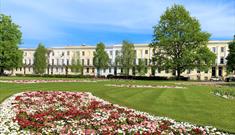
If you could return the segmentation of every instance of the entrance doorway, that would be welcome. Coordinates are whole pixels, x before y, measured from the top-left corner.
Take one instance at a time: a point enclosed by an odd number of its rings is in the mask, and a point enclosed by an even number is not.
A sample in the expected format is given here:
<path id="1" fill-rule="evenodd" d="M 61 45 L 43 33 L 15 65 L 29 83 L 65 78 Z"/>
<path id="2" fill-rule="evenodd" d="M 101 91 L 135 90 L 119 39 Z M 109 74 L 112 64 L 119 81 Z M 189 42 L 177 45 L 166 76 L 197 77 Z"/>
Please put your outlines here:
<path id="1" fill-rule="evenodd" d="M 216 67 L 212 67 L 212 77 L 215 77 L 216 75 Z"/>

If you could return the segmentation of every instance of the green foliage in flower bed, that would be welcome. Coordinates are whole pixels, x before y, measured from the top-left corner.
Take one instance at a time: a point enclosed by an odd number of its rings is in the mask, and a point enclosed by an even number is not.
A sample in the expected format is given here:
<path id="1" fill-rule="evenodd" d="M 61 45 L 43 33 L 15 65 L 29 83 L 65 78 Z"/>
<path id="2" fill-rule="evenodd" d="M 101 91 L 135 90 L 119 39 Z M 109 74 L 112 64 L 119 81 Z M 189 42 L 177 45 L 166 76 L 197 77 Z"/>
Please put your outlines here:
<path id="1" fill-rule="evenodd" d="M 231 99 L 235 98 L 235 91 L 234 91 L 230 89 L 217 89 L 219 88 L 215 89 L 214 88 L 213 93 L 214 95 L 222 97 L 227 99 Z"/>
<path id="2" fill-rule="evenodd" d="M 46 90 L 79 91 L 83 91 L 90 92 L 94 95 L 99 97 L 103 99 L 122 106 L 126 106 L 132 108 L 158 116 L 166 116 L 174 119 L 180 121 L 189 122 L 200 125 L 211 125 L 222 130 L 229 131 L 235 134 L 235 127 L 234 129 L 235 121 L 235 100 L 226 100 L 220 97 L 211 94 L 212 90 L 218 88 L 215 86 L 195 85 L 190 82 L 170 81 L 151 81 L 129 80 L 97 80 L 96 83 L 67 82 L 69 83 L 45 83 L 23 84 L 0 83 L 0 102 L 15 93 L 25 91 Z M 179 89 L 165 88 L 167 89 L 155 88 L 148 89 L 144 88 L 132 88 L 120 87 L 104 86 L 107 84 L 122 84 L 145 85 L 167 85 L 172 86 L 176 85 L 177 82 L 177 86 L 185 87 L 188 89 Z M 0 79 L 8 80 L 17 79 L 38 79 L 49 80 L 53 78 L 21 77 L 4 77 L 6 78 L 0 77 Z M 235 92 L 235 86 L 231 84 L 230 90 Z M 224 90 L 229 88 L 227 85 L 219 87 Z M 70 79 L 68 78 L 62 78 L 65 79 Z M 178 85 L 179 84 L 185 84 L 183 85 Z"/>

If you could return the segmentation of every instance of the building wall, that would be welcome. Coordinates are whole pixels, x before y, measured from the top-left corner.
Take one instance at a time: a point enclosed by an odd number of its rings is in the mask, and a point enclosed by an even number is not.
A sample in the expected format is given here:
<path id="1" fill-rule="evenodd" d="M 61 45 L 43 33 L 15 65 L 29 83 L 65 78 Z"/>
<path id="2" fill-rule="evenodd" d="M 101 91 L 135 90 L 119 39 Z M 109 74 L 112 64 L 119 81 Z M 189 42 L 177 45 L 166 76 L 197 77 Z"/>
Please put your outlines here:
<path id="1" fill-rule="evenodd" d="M 93 65 L 93 59 L 96 46 L 87 46 L 81 45 L 83 46 L 70 46 L 58 48 L 48 48 L 49 52 L 48 57 L 48 69 L 44 69 L 46 74 L 79 74 L 81 73 L 72 72 L 68 66 L 71 65 L 73 59 L 79 58 L 81 63 L 83 66 L 83 75 L 97 75 L 97 71 Z M 208 46 L 209 49 L 216 54 L 217 58 L 216 59 L 215 66 L 211 67 L 207 72 L 203 71 L 200 72 L 196 69 L 189 71 L 188 70 L 181 74 L 184 76 L 190 77 L 190 79 L 195 80 L 209 80 L 212 76 L 212 71 L 214 76 L 219 76 L 224 77 L 226 74 L 226 58 L 228 54 L 228 41 L 209 41 Z M 152 64 L 151 60 L 153 53 L 153 49 L 148 46 L 148 44 L 135 44 L 136 60 L 134 61 L 138 64 L 139 59 L 145 59 L 147 66 L 147 71 L 146 76 L 152 76 L 151 65 Z M 105 50 L 108 54 L 110 59 L 110 64 L 109 68 L 105 69 L 101 69 L 100 74 L 106 76 L 110 74 L 114 75 L 116 70 L 116 76 L 121 74 L 121 68 L 115 68 L 115 59 L 120 51 L 122 45 L 114 45 L 112 46 L 107 46 Z M 33 74 L 33 56 L 36 49 L 21 49 L 24 51 L 24 56 L 23 61 L 24 67 L 16 69 L 7 73 L 16 74 Z M 156 70 L 155 73 L 156 76 L 164 76 L 171 77 L 173 72 L 167 71 L 160 71 Z M 134 72 L 130 69 L 130 75 Z M 135 75 L 138 75 L 137 71 L 135 71 Z"/>

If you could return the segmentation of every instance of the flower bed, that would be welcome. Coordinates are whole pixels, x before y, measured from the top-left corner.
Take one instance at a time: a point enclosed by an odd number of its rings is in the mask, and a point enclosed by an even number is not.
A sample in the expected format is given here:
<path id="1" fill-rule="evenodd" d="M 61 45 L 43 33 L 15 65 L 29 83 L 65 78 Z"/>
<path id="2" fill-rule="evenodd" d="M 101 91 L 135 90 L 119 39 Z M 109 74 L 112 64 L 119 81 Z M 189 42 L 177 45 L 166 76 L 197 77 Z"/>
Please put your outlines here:
<path id="1" fill-rule="evenodd" d="M 213 89 L 213 94 L 220 97 L 227 99 L 234 99 L 235 97 L 235 91 L 233 91 L 229 89 L 225 90 L 219 89 L 215 89 L 214 91 Z"/>
<path id="2" fill-rule="evenodd" d="M 9 83 L 15 83 L 24 84 L 39 83 L 50 83 L 65 82 L 95 82 L 97 81 L 85 80 L 0 80 L 0 82 Z"/>
<path id="3" fill-rule="evenodd" d="M 225 134 L 220 132 L 215 128 L 209 126 L 205 127 L 202 127 L 187 123 L 179 122 L 163 117 L 158 117 L 142 112 L 112 104 L 99 98 L 94 96 L 90 93 L 80 92 L 44 92 L 39 91 L 35 92 L 25 92 L 16 94 L 4 101 L 0 106 L 0 134 L 38 134 L 36 135 L 45 134 L 147 134 L 210 134 L 214 135 Z"/>
<path id="4" fill-rule="evenodd" d="M 161 85 L 137 85 L 123 84 L 107 84 L 105 86 L 121 87 L 136 88 L 172 88 L 181 89 L 185 89 L 186 87 L 175 86 Z"/>

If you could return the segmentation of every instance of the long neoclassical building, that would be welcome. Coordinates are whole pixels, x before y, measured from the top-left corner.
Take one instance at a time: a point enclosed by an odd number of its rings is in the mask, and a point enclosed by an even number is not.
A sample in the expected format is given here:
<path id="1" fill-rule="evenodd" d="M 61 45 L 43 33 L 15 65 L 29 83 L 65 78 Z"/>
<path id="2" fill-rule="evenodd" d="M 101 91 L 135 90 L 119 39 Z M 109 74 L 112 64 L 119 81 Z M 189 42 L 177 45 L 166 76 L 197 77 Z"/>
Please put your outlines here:
<path id="1" fill-rule="evenodd" d="M 76 57 L 80 59 L 80 61 L 83 66 L 83 71 L 82 71 L 84 75 L 96 75 L 97 71 L 93 65 L 93 58 L 96 46 L 80 45 L 82 46 L 72 46 L 58 47 L 48 48 L 49 51 L 48 56 L 48 68 L 44 70 L 46 74 L 78 74 L 80 73 L 73 72 L 68 68 L 65 67 L 72 64 L 72 59 Z M 185 71 L 182 75 L 186 77 L 190 77 L 190 79 L 195 80 L 208 80 L 212 77 L 224 77 L 226 74 L 226 58 L 228 54 L 228 41 L 209 41 L 208 46 L 209 49 L 216 54 L 217 58 L 215 64 L 207 71 L 198 71 L 197 69 L 193 70 Z M 167 71 L 159 71 L 157 70 L 154 72 L 151 71 L 151 65 L 152 65 L 151 61 L 153 53 L 153 49 L 148 46 L 148 44 L 135 44 L 136 59 L 135 61 L 137 65 L 139 59 L 144 59 L 147 66 L 147 71 L 145 75 L 148 76 L 155 74 L 155 76 L 164 76 L 171 77 L 173 72 Z M 11 72 L 13 75 L 18 74 L 34 74 L 33 68 L 34 56 L 35 48 L 20 48 L 24 51 L 23 58 L 23 67 L 15 69 Z M 122 69 L 115 66 L 115 58 L 117 54 L 121 49 L 122 45 L 118 44 L 120 45 L 107 46 L 106 49 L 110 59 L 109 66 L 108 68 L 101 71 L 101 75 L 106 76 L 110 74 L 115 75 L 121 75 Z M 132 69 L 129 74 L 135 75 L 139 75 Z"/>

